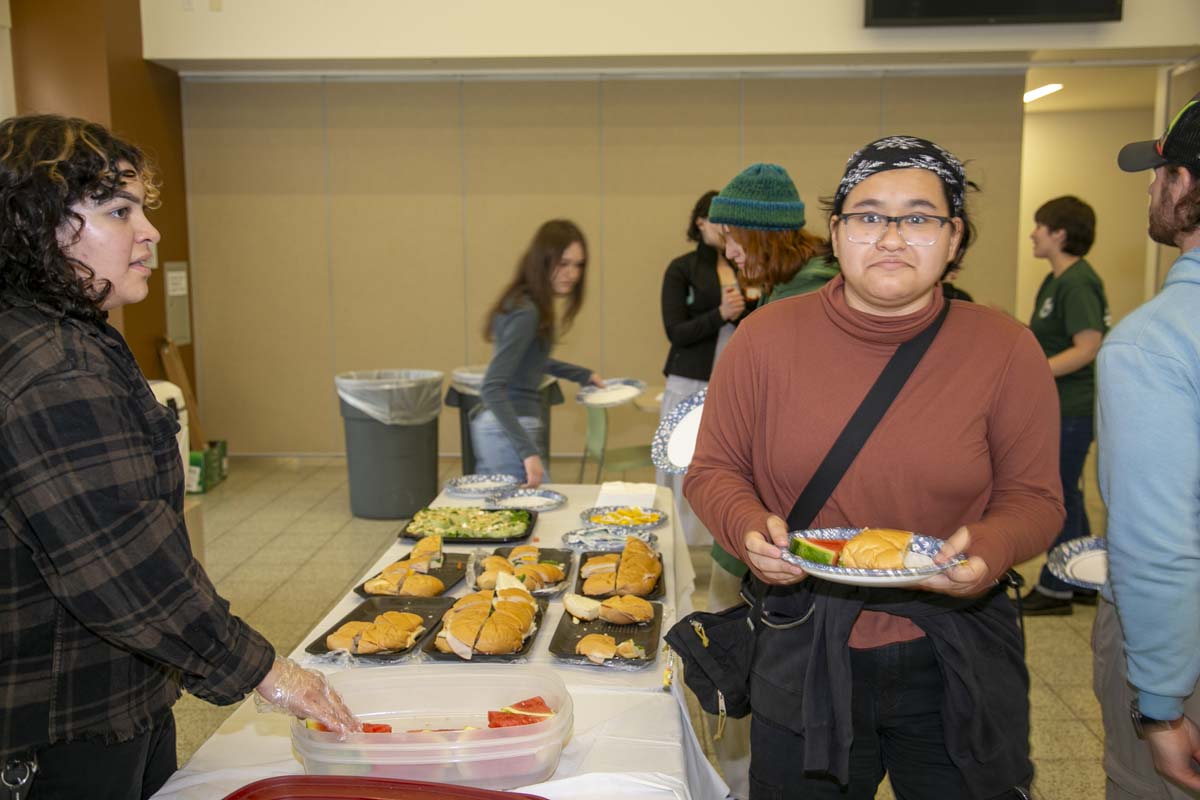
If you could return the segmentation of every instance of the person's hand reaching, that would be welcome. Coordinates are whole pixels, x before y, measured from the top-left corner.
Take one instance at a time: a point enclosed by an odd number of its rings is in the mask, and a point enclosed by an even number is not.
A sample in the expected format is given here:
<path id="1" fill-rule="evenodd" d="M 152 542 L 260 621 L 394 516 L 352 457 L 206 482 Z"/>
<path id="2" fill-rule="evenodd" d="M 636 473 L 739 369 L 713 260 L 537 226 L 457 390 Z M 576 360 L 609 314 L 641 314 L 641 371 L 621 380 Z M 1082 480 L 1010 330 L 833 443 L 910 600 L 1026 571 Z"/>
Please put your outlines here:
<path id="1" fill-rule="evenodd" d="M 343 739 L 349 733 L 361 731 L 361 725 L 345 705 L 340 697 L 330 686 L 322 673 L 300 667 L 296 662 L 286 658 L 277 657 L 274 666 L 255 690 L 262 699 L 258 705 L 260 710 L 278 710 L 303 719 L 313 718 Z"/>

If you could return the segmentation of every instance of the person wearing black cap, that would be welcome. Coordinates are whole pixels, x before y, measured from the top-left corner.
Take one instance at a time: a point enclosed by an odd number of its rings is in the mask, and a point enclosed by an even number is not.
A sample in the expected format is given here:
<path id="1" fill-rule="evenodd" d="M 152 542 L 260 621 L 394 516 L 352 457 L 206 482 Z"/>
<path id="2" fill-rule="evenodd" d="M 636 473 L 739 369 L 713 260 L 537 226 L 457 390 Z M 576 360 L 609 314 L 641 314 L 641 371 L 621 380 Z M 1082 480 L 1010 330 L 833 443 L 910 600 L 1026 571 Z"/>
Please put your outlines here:
<path id="1" fill-rule="evenodd" d="M 1154 241 L 1181 249 L 1159 294 L 1129 315 L 1109 334 L 1099 353 L 1097 410 L 1100 489 L 1108 509 L 1109 583 L 1102 592 L 1093 633 L 1095 690 L 1102 707 L 1105 732 L 1105 766 L 1108 799 L 1193 798 L 1200 795 L 1200 622 L 1200 222 L 1200 93 L 1175 115 L 1160 140 L 1132 143 L 1121 149 L 1117 162 L 1124 171 L 1154 170 L 1150 187 L 1149 234 Z"/>

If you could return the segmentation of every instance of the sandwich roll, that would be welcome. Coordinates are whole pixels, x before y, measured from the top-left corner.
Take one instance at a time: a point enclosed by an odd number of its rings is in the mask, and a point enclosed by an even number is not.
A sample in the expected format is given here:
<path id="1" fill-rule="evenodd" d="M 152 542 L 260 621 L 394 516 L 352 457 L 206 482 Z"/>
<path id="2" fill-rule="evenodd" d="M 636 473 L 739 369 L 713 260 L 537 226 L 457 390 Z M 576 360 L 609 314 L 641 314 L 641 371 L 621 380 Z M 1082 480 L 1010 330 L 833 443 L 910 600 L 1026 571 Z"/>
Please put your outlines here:
<path id="1" fill-rule="evenodd" d="M 399 596 L 431 597 L 441 594 L 445 588 L 443 582 L 435 576 L 414 572 L 406 577 L 399 591 Z"/>
<path id="2" fill-rule="evenodd" d="M 335 631 L 326 637 L 326 646 L 330 651 L 339 650 L 344 650 L 354 653 L 358 638 L 363 632 L 371 627 L 373 623 L 365 621 L 352 621 L 343 624 Z"/>
<path id="3" fill-rule="evenodd" d="M 493 614 L 486 621 L 479 633 L 474 645 L 474 650 L 480 653 L 492 655 L 505 654 L 510 654 L 519 650 L 524 640 L 524 631 L 503 615 L 499 616 Z"/>
<path id="4" fill-rule="evenodd" d="M 591 621 L 597 619 L 600 613 L 601 603 L 597 600 L 573 593 L 566 593 L 563 598 L 564 609 L 575 618 L 584 621 Z"/>
<path id="5" fill-rule="evenodd" d="M 587 578 L 583 585 L 583 592 L 585 595 L 594 596 L 610 594 L 614 591 L 616 583 L 616 576 L 615 572 L 606 572 L 604 573 L 594 574 Z"/>
<path id="6" fill-rule="evenodd" d="M 513 548 L 510 552 L 507 560 L 513 564 L 525 564 L 534 563 L 538 560 L 539 554 L 539 550 L 536 546 L 530 545 L 521 545 Z"/>
<path id="7" fill-rule="evenodd" d="M 386 575 L 381 575 L 367 580 L 364 584 L 363 589 L 367 594 L 395 596 L 399 591 L 399 584 Z"/>
<path id="8" fill-rule="evenodd" d="M 654 614 L 652 605 L 642 598 L 630 595 L 609 597 L 601 603 L 599 618 L 610 623 L 621 625 L 646 623 L 652 619 Z"/>
<path id="9" fill-rule="evenodd" d="M 595 574 L 609 572 L 607 573 L 615 572 L 619 561 L 621 557 L 621 553 L 612 553 L 599 556 L 594 556 L 588 559 L 583 564 L 580 569 L 580 573 L 585 579 Z"/>
<path id="10" fill-rule="evenodd" d="M 583 637 L 577 642 L 575 650 L 576 654 L 585 656 L 590 661 L 597 664 L 602 664 L 607 660 L 613 658 L 617 651 L 617 646 L 615 640 L 612 636 L 604 634 L 590 634 Z"/>
<path id="11" fill-rule="evenodd" d="M 839 566 L 866 569 L 904 569 L 904 556 L 912 542 L 912 533 L 893 529 L 868 528 L 849 540 L 843 548 L 839 560 Z"/>
<path id="12" fill-rule="evenodd" d="M 489 571 L 503 571 L 511 574 L 513 571 L 513 565 L 504 557 L 497 555 L 491 555 L 486 557 L 480 562 L 479 566 L 480 572 Z"/>

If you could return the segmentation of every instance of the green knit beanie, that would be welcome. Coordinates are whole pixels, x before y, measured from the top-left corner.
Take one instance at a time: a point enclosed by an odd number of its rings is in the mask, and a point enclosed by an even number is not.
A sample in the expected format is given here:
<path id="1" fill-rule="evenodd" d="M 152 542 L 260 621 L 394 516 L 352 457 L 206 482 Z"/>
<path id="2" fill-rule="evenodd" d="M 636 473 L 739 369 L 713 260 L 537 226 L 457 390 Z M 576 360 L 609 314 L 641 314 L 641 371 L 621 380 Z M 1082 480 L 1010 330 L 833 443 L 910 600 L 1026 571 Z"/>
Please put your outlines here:
<path id="1" fill-rule="evenodd" d="M 710 222 L 757 230 L 795 230 L 805 225 L 804 205 L 791 178 L 783 168 L 773 164 L 757 163 L 748 167 L 732 179 L 712 201 L 708 217 Z"/>

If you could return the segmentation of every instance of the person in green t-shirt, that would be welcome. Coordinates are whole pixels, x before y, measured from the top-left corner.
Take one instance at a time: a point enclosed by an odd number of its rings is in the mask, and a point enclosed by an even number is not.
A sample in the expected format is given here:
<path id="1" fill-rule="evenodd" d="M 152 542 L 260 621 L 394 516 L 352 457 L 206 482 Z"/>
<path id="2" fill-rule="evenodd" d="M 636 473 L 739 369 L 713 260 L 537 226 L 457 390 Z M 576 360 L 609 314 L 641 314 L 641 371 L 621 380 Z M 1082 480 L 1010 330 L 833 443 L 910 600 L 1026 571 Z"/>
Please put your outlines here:
<path id="1" fill-rule="evenodd" d="M 1079 483 L 1086 457 L 1093 439 L 1093 410 L 1095 395 L 1095 358 L 1111 319 L 1102 280 L 1084 258 L 1095 239 L 1095 214 L 1090 206 L 1075 196 L 1063 196 L 1044 203 L 1035 214 L 1035 227 L 1031 235 L 1034 256 L 1047 260 L 1052 268 L 1039 288 L 1030 327 L 1046 355 L 1057 385 L 1061 408 L 1060 469 L 1066 513 L 1063 529 L 1051 547 L 1091 534 Z M 1022 608 L 1025 615 L 1071 615 L 1073 602 L 1095 603 L 1095 592 L 1082 592 L 1057 578 L 1044 566 L 1036 586 L 1023 598 Z"/>

